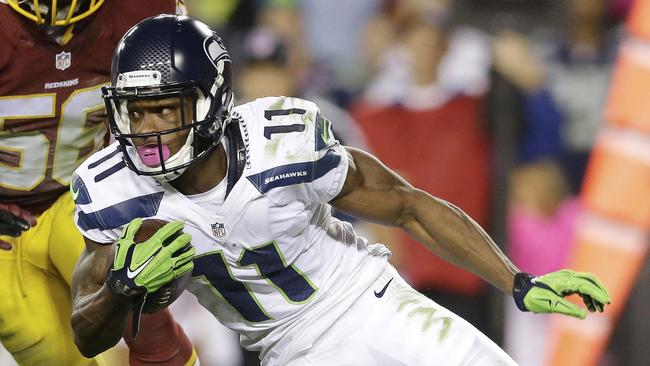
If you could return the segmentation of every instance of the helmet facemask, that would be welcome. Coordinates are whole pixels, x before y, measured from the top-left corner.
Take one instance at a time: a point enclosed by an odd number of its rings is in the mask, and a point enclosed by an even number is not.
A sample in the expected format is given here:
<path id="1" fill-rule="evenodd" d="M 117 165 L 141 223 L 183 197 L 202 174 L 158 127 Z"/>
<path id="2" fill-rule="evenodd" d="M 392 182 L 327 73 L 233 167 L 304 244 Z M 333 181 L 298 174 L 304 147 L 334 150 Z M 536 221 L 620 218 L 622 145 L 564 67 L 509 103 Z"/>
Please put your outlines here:
<path id="1" fill-rule="evenodd" d="M 45 24 L 51 26 L 68 26 L 86 18 L 98 10 L 105 0 L 34 0 L 30 1 L 26 0 L 7 0 L 7 3 L 17 12 L 38 24 Z"/>
<path id="2" fill-rule="evenodd" d="M 163 181 L 170 181 L 178 177 L 193 163 L 208 155 L 219 143 L 225 126 L 229 119 L 232 106 L 232 93 L 222 94 L 230 99 L 224 103 L 214 101 L 213 94 L 205 93 L 193 82 L 175 83 L 160 85 L 121 87 L 118 80 L 118 87 L 106 87 L 102 89 L 108 112 L 111 130 L 124 151 L 124 159 L 131 169 L 140 175 L 147 175 Z M 179 97 L 180 119 L 179 126 L 164 130 L 141 133 L 132 133 L 130 116 L 127 107 L 128 103 L 139 100 L 158 100 Z M 179 150 L 172 154 L 168 146 L 163 143 L 164 137 L 170 134 L 182 133 L 182 131 L 188 131 L 185 142 Z M 223 106 L 211 115 L 212 106 L 216 102 Z M 188 98 L 191 104 L 191 116 L 187 116 L 186 109 Z M 157 72 L 149 72 L 151 76 Z"/>

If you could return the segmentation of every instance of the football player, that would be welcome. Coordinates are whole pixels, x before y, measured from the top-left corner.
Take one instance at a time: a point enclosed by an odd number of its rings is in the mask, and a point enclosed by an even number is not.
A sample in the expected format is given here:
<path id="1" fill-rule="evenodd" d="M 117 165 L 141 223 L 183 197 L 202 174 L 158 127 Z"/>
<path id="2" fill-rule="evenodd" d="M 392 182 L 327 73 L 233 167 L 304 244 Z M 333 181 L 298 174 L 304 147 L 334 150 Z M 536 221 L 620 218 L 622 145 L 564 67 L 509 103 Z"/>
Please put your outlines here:
<path id="1" fill-rule="evenodd" d="M 85 243 L 72 222 L 74 206 L 68 190 L 72 172 L 86 158 L 103 146 L 107 140 L 106 115 L 99 88 L 110 82 L 110 55 L 124 32 L 140 20 L 159 13 L 175 13 L 177 4 L 174 0 L 111 0 L 36 0 L 32 1 L 2 0 L 0 6 L 0 275 L 0 340 L 20 365 L 96 365 L 98 361 L 84 358 L 75 347 L 70 326 L 70 286 L 73 269 Z M 168 313 L 164 312 L 145 321 L 142 340 L 131 343 L 131 358 L 134 364 L 165 361 L 175 365 L 183 365 L 193 360 L 193 350 L 184 334 Z M 161 334 L 155 341 L 145 336 L 150 333 Z"/>
<path id="2" fill-rule="evenodd" d="M 140 299 L 191 270 L 193 278 L 187 287 L 220 322 L 240 333 L 243 347 L 259 351 L 262 365 L 515 365 L 507 354 L 467 322 L 411 288 L 387 261 L 390 252 L 383 244 L 371 244 L 355 234 L 351 225 L 331 217 L 332 206 L 364 219 L 403 228 L 438 255 L 478 274 L 513 298 L 522 311 L 563 313 L 583 319 L 587 311 L 563 299 L 566 294 L 580 293 L 590 311 L 601 311 L 611 298 L 594 275 L 564 270 L 536 277 L 519 271 L 476 223 L 456 206 L 414 188 L 367 152 L 339 145 L 332 135 L 331 124 L 310 101 L 288 97 L 265 97 L 233 108 L 230 57 L 217 35 L 201 22 L 182 16 L 159 16 L 142 21 L 122 38 L 113 57 L 112 85 L 103 89 L 112 132 L 118 141 L 87 159 L 77 170 L 71 185 L 76 205 L 75 222 L 85 237 L 86 248 L 75 270 L 73 284 L 73 329 L 83 352 L 97 353 L 111 346 L 124 329 L 128 311 Z M 144 217 L 170 221 L 140 244 L 133 240 Z"/>

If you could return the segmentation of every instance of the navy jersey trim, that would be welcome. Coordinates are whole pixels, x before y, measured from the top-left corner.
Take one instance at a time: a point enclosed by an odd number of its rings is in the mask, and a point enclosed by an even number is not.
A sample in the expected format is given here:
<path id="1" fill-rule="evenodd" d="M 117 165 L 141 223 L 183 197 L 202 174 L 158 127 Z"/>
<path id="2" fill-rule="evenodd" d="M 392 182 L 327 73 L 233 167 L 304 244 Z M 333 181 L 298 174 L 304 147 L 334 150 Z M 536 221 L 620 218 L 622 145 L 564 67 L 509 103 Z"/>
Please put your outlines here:
<path id="1" fill-rule="evenodd" d="M 104 179 L 117 172 L 126 167 L 126 163 L 122 160 L 114 165 L 108 169 L 98 174 L 94 179 L 95 182 L 99 182 Z"/>
<path id="2" fill-rule="evenodd" d="M 228 149 L 228 161 L 227 182 L 226 197 L 227 197 L 241 177 L 245 166 L 247 162 L 246 146 L 243 140 L 239 127 L 239 119 L 235 119 L 226 127 L 225 134 L 229 142 Z"/>
<path id="3" fill-rule="evenodd" d="M 88 169 L 92 169 L 98 166 L 104 162 L 110 159 L 119 153 L 121 149 L 119 145 L 114 151 L 102 157 L 96 161 L 91 163 L 88 165 Z"/>
<path id="4" fill-rule="evenodd" d="M 158 192 L 133 198 L 103 209 L 89 213 L 79 212 L 77 225 L 85 231 L 88 231 L 93 229 L 108 230 L 120 227 L 126 224 L 136 217 L 149 217 L 153 216 L 157 213 L 164 194 L 164 192 Z"/>
<path id="5" fill-rule="evenodd" d="M 315 162 L 308 162 L 289 164 L 272 168 L 257 174 L 246 177 L 261 193 L 265 193 L 274 188 L 303 183 L 309 183 L 323 176 L 340 164 L 341 157 L 331 148 L 322 158 Z"/>
<path id="6" fill-rule="evenodd" d="M 315 150 L 318 151 L 328 146 L 328 141 L 332 135 L 331 130 L 331 122 L 326 118 L 319 112 L 316 116 L 315 127 Z"/>

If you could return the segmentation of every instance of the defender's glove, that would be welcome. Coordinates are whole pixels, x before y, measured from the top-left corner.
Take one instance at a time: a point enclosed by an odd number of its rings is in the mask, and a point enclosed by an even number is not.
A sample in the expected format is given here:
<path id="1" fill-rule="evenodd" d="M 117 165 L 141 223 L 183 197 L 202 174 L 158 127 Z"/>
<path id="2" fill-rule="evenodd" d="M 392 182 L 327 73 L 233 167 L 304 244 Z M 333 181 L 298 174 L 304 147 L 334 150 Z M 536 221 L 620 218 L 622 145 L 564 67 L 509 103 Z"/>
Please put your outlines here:
<path id="1" fill-rule="evenodd" d="M 0 235 L 6 235 L 14 237 L 18 237 L 22 232 L 27 230 L 32 226 L 36 225 L 36 221 L 33 215 L 14 204 L 8 204 L 0 203 Z"/>
<path id="2" fill-rule="evenodd" d="M 520 310 L 538 313 L 559 313 L 583 319 L 587 316 L 585 311 L 562 297 L 575 293 L 579 294 L 590 312 L 603 311 L 604 305 L 611 303 L 610 295 L 605 287 L 592 273 L 576 272 L 565 269 L 536 277 L 526 273 L 516 273 L 513 288 L 513 296 L 516 304 Z"/>
<path id="3" fill-rule="evenodd" d="M 180 233 L 184 226 L 183 222 L 171 222 L 166 224 L 145 241 L 141 243 L 135 243 L 134 238 L 142 223 L 142 218 L 135 218 L 125 228 L 122 235 L 116 242 L 114 261 L 111 269 L 108 273 L 106 282 L 108 286 L 114 293 L 129 296 L 135 296 L 154 292 L 164 285 L 172 281 L 187 272 L 193 270 L 193 260 L 195 253 L 195 248 L 190 245 L 191 235 L 184 233 Z"/>

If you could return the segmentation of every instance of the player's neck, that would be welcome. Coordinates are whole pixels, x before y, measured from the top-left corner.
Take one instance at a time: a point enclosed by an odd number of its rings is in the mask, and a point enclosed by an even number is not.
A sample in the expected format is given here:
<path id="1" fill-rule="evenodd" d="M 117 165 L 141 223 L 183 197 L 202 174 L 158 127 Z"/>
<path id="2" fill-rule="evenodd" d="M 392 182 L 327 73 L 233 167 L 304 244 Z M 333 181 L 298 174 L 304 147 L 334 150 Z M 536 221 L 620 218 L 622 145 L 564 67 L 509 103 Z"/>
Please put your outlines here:
<path id="1" fill-rule="evenodd" d="M 223 144 L 219 144 L 206 158 L 199 161 L 192 165 L 179 177 L 169 183 L 177 190 L 184 195 L 193 195 L 206 192 L 213 188 L 223 180 L 227 171 L 227 158 Z"/>

